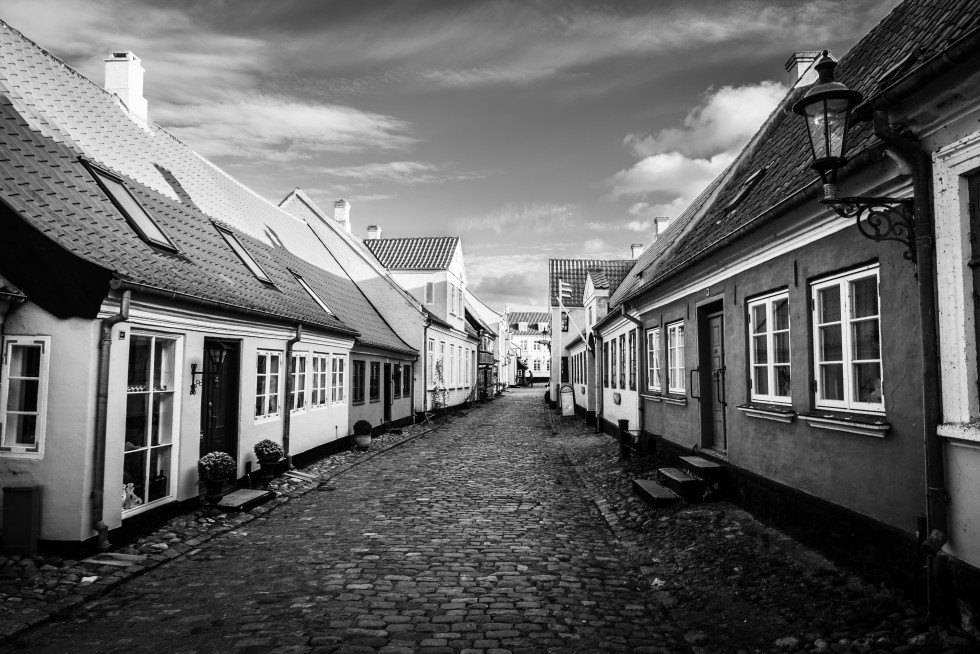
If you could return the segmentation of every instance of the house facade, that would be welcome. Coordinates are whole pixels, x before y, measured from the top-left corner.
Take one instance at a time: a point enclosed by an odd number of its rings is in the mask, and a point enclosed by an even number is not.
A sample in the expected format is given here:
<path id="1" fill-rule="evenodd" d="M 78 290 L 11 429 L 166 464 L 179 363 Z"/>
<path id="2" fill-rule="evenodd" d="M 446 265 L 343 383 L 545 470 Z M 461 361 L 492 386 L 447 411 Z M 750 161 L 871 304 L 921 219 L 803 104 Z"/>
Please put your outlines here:
<path id="1" fill-rule="evenodd" d="M 540 384 L 550 376 L 551 368 L 550 345 L 552 337 L 550 315 L 546 312 L 512 312 L 507 315 L 512 354 L 520 362 L 515 370 L 515 378 L 510 382 L 522 385 L 532 383 L 536 379 Z"/>

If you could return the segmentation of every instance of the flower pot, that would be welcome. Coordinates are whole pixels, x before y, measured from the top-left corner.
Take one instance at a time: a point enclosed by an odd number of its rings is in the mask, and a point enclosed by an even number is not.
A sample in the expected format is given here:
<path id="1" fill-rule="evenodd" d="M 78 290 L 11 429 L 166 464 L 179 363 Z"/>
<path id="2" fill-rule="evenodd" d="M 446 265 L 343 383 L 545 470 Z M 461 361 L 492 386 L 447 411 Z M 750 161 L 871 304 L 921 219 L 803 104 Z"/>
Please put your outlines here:
<path id="1" fill-rule="evenodd" d="M 217 504 L 223 496 L 223 487 L 227 480 L 222 479 L 214 480 L 206 480 L 206 501 L 211 504 Z"/>
<path id="2" fill-rule="evenodd" d="M 260 478 L 264 487 L 268 486 L 270 482 L 274 479 L 276 471 L 280 463 L 279 461 L 259 461 L 260 469 Z"/>
<path id="3" fill-rule="evenodd" d="M 355 434 L 354 439 L 356 448 L 363 451 L 368 449 L 370 445 L 372 438 L 370 434 Z"/>

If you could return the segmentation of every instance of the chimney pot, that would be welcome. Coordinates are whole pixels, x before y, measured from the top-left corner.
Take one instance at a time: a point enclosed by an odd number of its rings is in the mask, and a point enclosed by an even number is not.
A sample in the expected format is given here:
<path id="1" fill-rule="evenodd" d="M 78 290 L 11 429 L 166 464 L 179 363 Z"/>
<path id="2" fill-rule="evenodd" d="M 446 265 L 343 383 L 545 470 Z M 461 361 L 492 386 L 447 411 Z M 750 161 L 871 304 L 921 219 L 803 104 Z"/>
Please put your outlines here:
<path id="1" fill-rule="evenodd" d="M 381 230 L 380 226 L 376 225 L 369 225 L 367 229 L 367 239 L 371 240 L 380 239 L 381 237 Z"/>
<path id="2" fill-rule="evenodd" d="M 631 258 L 635 260 L 639 258 L 642 253 L 644 249 L 644 245 L 639 243 L 631 244 Z"/>
<path id="3" fill-rule="evenodd" d="M 105 90 L 119 97 L 125 105 L 131 117 L 142 126 L 146 127 L 148 117 L 146 100 L 143 96 L 143 82 L 144 70 L 140 63 L 139 57 L 129 51 L 121 51 L 112 50 L 104 60 L 105 64 Z"/>
<path id="4" fill-rule="evenodd" d="M 822 54 L 818 51 L 795 51 L 787 61 L 784 67 L 788 74 L 788 83 L 791 88 L 798 85 L 807 85 L 813 83 L 817 78 L 816 72 L 812 67 L 812 63 Z"/>

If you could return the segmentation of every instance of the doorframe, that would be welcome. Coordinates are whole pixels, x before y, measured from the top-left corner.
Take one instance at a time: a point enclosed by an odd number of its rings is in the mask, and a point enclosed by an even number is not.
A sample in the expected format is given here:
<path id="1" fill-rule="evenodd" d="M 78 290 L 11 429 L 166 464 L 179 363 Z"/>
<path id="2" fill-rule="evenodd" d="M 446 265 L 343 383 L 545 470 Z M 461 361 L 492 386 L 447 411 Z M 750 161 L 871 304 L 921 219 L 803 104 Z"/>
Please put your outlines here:
<path id="1" fill-rule="evenodd" d="M 715 435 L 713 410 L 716 392 L 716 387 L 712 378 L 710 334 L 709 324 L 710 318 L 721 317 L 723 361 L 727 361 L 727 350 L 724 338 L 726 320 L 725 316 L 723 295 L 705 299 L 696 305 L 696 313 L 698 380 L 700 394 L 699 419 L 699 444 L 701 449 L 721 454 L 727 454 L 727 411 L 723 406 L 722 410 L 724 447 L 719 447 L 716 433 Z"/>
<path id="2" fill-rule="evenodd" d="M 224 451 L 230 454 L 238 464 L 241 426 L 240 421 L 242 351 L 242 341 L 238 340 L 206 337 L 203 342 L 201 353 L 203 370 L 207 370 L 209 363 L 206 348 L 209 343 L 217 342 L 223 344 L 229 348 L 224 365 L 228 374 L 228 384 L 226 393 L 228 401 L 227 414 L 232 418 L 225 423 L 232 427 L 232 447 L 226 437 Z M 200 394 L 201 410 L 201 437 L 199 447 L 200 452 L 199 456 L 203 456 L 207 437 L 204 430 L 205 422 L 207 418 L 207 409 L 204 405 L 206 393 L 203 388 Z M 203 377 L 204 383 L 208 383 L 208 377 Z M 282 371 L 282 363 L 279 370 Z"/>

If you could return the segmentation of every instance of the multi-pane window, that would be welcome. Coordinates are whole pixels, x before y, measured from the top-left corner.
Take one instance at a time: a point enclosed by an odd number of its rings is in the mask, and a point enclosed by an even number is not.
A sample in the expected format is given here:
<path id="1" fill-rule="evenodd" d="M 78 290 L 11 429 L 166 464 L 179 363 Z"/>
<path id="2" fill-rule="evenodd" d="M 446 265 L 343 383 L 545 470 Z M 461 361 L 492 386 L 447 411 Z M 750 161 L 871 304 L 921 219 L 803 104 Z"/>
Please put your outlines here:
<path id="1" fill-rule="evenodd" d="M 457 290 L 455 285 L 450 284 L 450 296 L 449 313 L 455 315 L 457 311 Z"/>
<path id="2" fill-rule="evenodd" d="M 5 351 L 1 352 L 3 365 L 0 371 L 0 453 L 39 457 L 43 455 L 45 429 L 50 337 L 28 337 L 12 336 L 5 339 Z"/>
<path id="3" fill-rule="evenodd" d="M 123 469 L 123 491 L 120 495 L 123 509 L 129 510 L 172 495 L 171 476 L 174 432 L 177 425 L 174 416 L 174 396 L 176 339 L 157 336 L 133 334 L 130 340 L 128 364 Z"/>
<path id="4" fill-rule="evenodd" d="M 603 387 L 608 388 L 609 386 L 608 362 L 610 361 L 609 343 L 603 343 L 603 363 L 602 367 L 603 373 Z"/>
<path id="5" fill-rule="evenodd" d="M 427 344 L 427 368 L 429 379 L 428 381 L 430 386 L 434 384 L 435 377 L 434 360 L 434 356 L 435 340 L 430 338 Z"/>
<path id="6" fill-rule="evenodd" d="M 756 401 L 787 403 L 791 402 L 790 393 L 791 370 L 790 359 L 790 324 L 787 292 L 751 301 L 748 305 L 750 341 L 749 347 L 751 378 L 751 400 Z"/>
<path id="7" fill-rule="evenodd" d="M 619 337 L 619 353 L 620 357 L 619 361 L 620 379 L 619 384 L 622 389 L 626 389 L 626 335 L 622 333 Z"/>
<path id="8" fill-rule="evenodd" d="M 550 358 L 545 360 L 546 370 L 550 372 L 550 366 L 551 360 Z"/>
<path id="9" fill-rule="evenodd" d="M 615 337 L 610 342 L 610 368 L 611 388 L 617 388 L 617 343 Z"/>
<path id="10" fill-rule="evenodd" d="M 569 332 L 569 317 L 567 313 L 562 313 L 561 318 L 561 332 Z"/>
<path id="11" fill-rule="evenodd" d="M 401 398 L 402 393 L 401 386 L 402 382 L 401 371 L 401 364 L 394 364 L 392 377 L 393 383 L 393 398 Z"/>
<path id="12" fill-rule="evenodd" d="M 402 366 L 403 380 L 402 384 L 403 392 L 404 397 L 410 397 L 412 384 L 412 364 L 405 364 Z"/>
<path id="13" fill-rule="evenodd" d="M 380 362 L 370 362 L 369 396 L 371 402 L 380 400 Z"/>
<path id="14" fill-rule="evenodd" d="M 327 404 L 327 394 L 329 374 L 328 363 L 329 359 L 326 354 L 314 353 L 311 362 L 312 369 L 311 392 L 311 404 L 314 406 L 323 406 Z"/>
<path id="15" fill-rule="evenodd" d="M 438 373 L 436 382 L 442 386 L 445 386 L 448 373 L 446 370 L 446 344 L 444 341 L 440 341 L 439 348 L 439 359 L 437 363 Z"/>
<path id="16" fill-rule="evenodd" d="M 365 399 L 365 361 L 361 360 L 354 360 L 352 363 L 352 389 L 351 396 L 353 404 L 362 404 Z"/>
<path id="17" fill-rule="evenodd" d="M 647 330 L 646 334 L 647 338 L 647 390 L 654 392 L 661 392 L 662 388 L 661 343 L 660 333 L 660 327 Z"/>
<path id="18" fill-rule="evenodd" d="M 256 381 L 255 417 L 259 418 L 275 416 L 279 414 L 279 397 L 280 353 L 264 351 L 257 352 Z"/>
<path id="19" fill-rule="evenodd" d="M 533 361 L 533 369 L 536 373 L 541 371 L 541 362 L 538 358 Z"/>
<path id="20" fill-rule="evenodd" d="M 457 348 L 454 344 L 450 344 L 450 353 L 448 377 L 450 387 L 455 387 L 457 384 L 456 374 Z"/>
<path id="21" fill-rule="evenodd" d="M 331 359 L 331 399 L 332 403 L 339 404 L 345 402 L 345 391 L 346 387 L 345 374 L 345 368 L 346 358 L 341 355 L 334 355 Z"/>
<path id="22" fill-rule="evenodd" d="M 684 328 L 683 321 L 667 325 L 667 336 L 668 390 L 672 393 L 686 393 L 686 382 L 684 352 Z"/>
<path id="23" fill-rule="evenodd" d="M 291 410 L 296 411 L 301 410 L 305 408 L 306 393 L 306 366 L 307 358 L 306 353 L 292 353 L 290 359 L 290 371 L 292 386 L 289 400 Z"/>
<path id="24" fill-rule="evenodd" d="M 879 318 L 878 266 L 870 266 L 847 274 L 813 284 L 815 373 L 817 378 L 816 405 L 820 407 L 879 412 L 884 411 Z"/>

